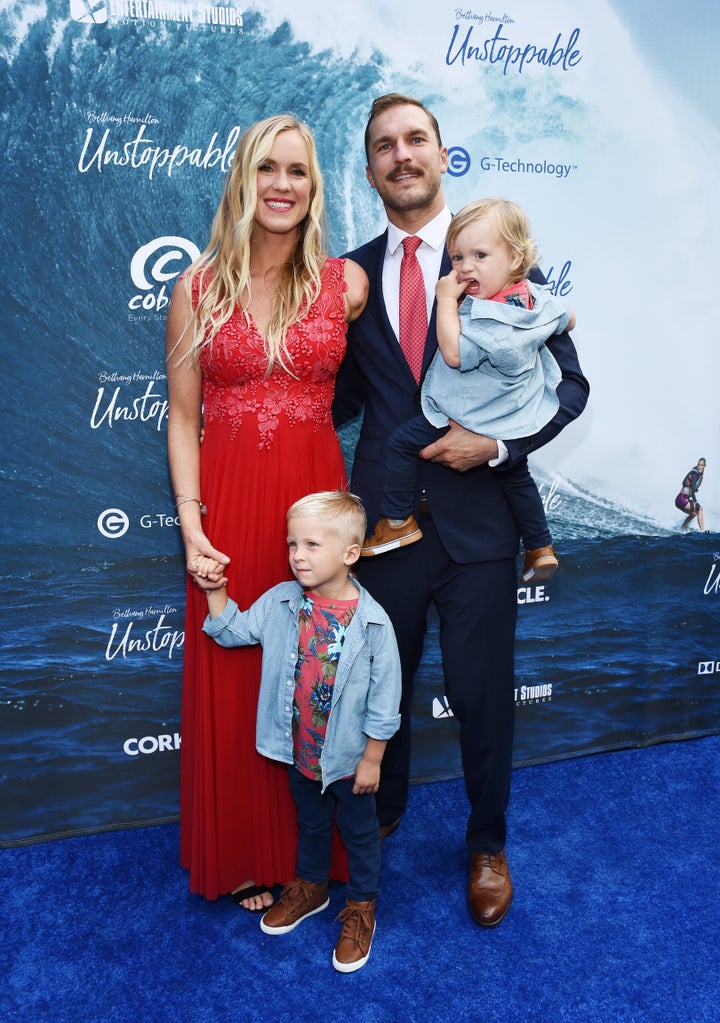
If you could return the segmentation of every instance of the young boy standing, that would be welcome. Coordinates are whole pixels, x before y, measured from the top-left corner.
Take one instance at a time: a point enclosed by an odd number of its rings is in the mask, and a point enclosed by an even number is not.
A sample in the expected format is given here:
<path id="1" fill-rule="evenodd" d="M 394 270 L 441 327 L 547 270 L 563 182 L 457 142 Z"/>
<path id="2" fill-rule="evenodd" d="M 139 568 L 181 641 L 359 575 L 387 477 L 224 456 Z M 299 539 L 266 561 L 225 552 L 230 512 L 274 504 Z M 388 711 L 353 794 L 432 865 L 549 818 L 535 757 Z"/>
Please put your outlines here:
<path id="1" fill-rule="evenodd" d="M 347 492 L 335 491 L 309 495 L 294 504 L 287 513 L 289 564 L 296 581 L 275 585 L 243 613 L 227 595 L 223 579 L 216 583 L 224 568 L 208 558 L 198 559 L 198 582 L 207 588 L 209 614 L 202 629 L 222 646 L 263 645 L 263 664 L 258 707 L 256 743 L 260 754 L 287 764 L 291 791 L 298 813 L 297 875 L 260 921 L 265 934 L 284 934 L 329 905 L 328 884 L 334 818 L 348 852 L 349 874 L 346 906 L 339 918 L 344 924 L 333 954 L 333 966 L 341 972 L 355 972 L 368 960 L 375 927 L 375 908 L 379 885 L 381 842 L 375 804 L 385 744 L 398 728 L 401 677 L 399 657 L 393 629 L 385 612 L 348 573 L 359 557 L 366 529 L 366 516 L 360 500 Z"/>

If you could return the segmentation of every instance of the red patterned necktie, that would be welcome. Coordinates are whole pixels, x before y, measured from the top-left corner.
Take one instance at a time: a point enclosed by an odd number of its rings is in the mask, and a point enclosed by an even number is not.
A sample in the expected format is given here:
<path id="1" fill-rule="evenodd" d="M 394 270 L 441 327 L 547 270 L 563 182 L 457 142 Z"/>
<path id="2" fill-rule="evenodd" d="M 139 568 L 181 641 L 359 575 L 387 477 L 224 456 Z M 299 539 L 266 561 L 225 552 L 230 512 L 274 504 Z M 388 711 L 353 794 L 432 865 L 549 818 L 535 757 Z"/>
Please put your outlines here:
<path id="1" fill-rule="evenodd" d="M 422 271 L 415 252 L 421 243 L 421 239 L 416 236 L 410 236 L 403 239 L 404 254 L 401 262 L 399 296 L 399 339 L 401 348 L 416 381 L 419 382 L 428 327 L 425 289 Z"/>

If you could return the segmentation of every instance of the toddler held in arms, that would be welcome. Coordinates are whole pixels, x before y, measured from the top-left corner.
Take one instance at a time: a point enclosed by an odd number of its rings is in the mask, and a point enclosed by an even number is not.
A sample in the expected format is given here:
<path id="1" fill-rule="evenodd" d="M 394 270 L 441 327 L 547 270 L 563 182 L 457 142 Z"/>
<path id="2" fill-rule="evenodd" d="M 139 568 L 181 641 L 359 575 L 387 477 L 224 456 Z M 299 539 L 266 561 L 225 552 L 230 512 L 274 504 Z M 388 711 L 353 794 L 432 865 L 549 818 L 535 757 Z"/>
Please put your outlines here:
<path id="1" fill-rule="evenodd" d="M 360 552 L 363 557 L 373 556 L 421 540 L 422 533 L 412 512 L 417 500 L 417 461 L 420 451 L 446 434 L 450 420 L 477 434 L 494 438 L 517 439 L 535 434 L 553 418 L 559 406 L 556 390 L 562 376 L 559 367 L 544 343 L 551 335 L 575 328 L 575 316 L 552 293 L 549 285 L 539 286 L 526 279 L 538 256 L 525 213 L 513 202 L 492 198 L 470 203 L 452 218 L 445 241 L 453 269 L 436 284 L 438 350 L 421 385 L 422 414 L 399 427 L 390 437 L 385 460 L 383 516 Z M 518 525 L 526 550 L 521 578 L 524 583 L 547 581 L 558 565 L 539 492 L 524 458 L 510 466 L 499 466 L 494 472 Z"/>

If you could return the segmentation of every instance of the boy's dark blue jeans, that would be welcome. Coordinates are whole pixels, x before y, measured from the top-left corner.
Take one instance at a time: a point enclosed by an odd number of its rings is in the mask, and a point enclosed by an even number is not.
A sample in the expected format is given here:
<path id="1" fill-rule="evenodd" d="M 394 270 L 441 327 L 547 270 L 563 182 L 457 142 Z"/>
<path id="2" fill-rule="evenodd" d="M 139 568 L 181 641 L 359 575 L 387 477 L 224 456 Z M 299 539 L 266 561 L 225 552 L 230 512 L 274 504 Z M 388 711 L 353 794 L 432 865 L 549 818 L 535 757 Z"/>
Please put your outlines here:
<path id="1" fill-rule="evenodd" d="M 297 809 L 298 831 L 297 876 L 305 880 L 323 884 L 328 880 L 330 872 L 333 823 L 337 819 L 338 830 L 348 853 L 349 879 L 346 890 L 347 897 L 356 901 L 370 901 L 378 895 L 381 860 L 381 841 L 374 794 L 353 794 L 354 778 L 342 779 L 331 784 L 323 794 L 320 782 L 308 778 L 293 766 L 288 766 L 291 793 Z"/>

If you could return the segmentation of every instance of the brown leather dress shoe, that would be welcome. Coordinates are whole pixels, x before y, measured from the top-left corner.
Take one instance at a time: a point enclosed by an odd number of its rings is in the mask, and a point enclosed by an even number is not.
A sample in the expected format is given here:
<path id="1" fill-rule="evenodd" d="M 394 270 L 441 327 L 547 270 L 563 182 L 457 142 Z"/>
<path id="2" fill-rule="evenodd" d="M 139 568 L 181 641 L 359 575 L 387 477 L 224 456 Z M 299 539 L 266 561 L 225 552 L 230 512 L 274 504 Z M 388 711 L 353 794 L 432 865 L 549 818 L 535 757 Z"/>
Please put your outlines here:
<path id="1" fill-rule="evenodd" d="M 401 817 L 398 817 L 388 824 L 380 825 L 380 831 L 381 843 L 383 842 L 395 832 L 400 825 Z"/>
<path id="2" fill-rule="evenodd" d="M 484 927 L 495 927 L 505 916 L 512 902 L 513 888 L 505 851 L 496 854 L 472 853 L 467 892 L 467 900 L 471 915 L 477 924 Z"/>

